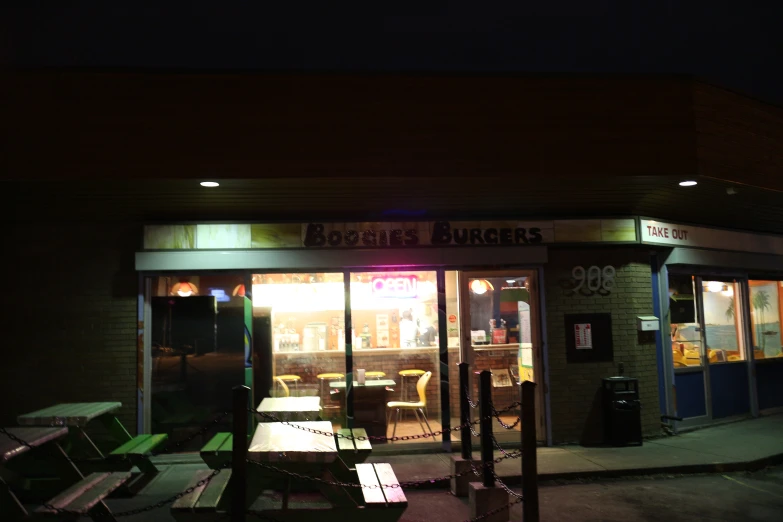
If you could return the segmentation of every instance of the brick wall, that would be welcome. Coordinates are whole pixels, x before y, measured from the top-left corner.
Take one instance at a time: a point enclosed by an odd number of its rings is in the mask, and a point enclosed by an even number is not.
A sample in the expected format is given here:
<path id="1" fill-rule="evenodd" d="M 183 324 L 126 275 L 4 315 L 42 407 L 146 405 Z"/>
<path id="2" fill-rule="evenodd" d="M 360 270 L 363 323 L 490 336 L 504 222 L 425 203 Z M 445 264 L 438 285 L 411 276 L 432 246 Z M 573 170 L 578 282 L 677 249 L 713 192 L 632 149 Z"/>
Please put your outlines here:
<path id="1" fill-rule="evenodd" d="M 0 421 L 4 425 L 14 425 L 16 415 L 61 402 L 90 401 L 119 401 L 124 404 L 118 415 L 130 432 L 136 432 L 136 309 L 137 277 L 134 271 L 134 252 L 139 246 L 140 226 L 64 224 L 46 226 L 10 224 L 6 226 L 5 250 L 3 255 L 4 295 L 2 339 L 3 363 L 0 367 L 0 393 L 4 400 Z"/>
<path id="2" fill-rule="evenodd" d="M 518 364 L 518 349 L 510 349 L 479 351 L 475 353 L 474 363 L 470 369 L 473 373 L 489 370 L 507 369 Z M 449 351 L 449 375 L 450 399 L 450 410 L 453 418 L 459 418 L 459 350 L 452 347 Z M 520 401 L 519 389 L 516 385 L 507 387 L 492 387 L 492 398 L 494 407 L 500 411 L 516 401 Z M 479 377 L 474 375 L 470 395 L 470 399 L 476 403 L 479 399 Z"/>
<path id="3" fill-rule="evenodd" d="M 618 364 L 622 362 L 625 368 L 625 375 L 639 379 L 642 408 L 642 428 L 645 435 L 657 434 L 660 429 L 655 339 L 641 337 L 636 328 L 636 316 L 653 314 L 651 275 L 648 253 L 641 249 L 602 248 L 598 249 L 550 249 L 550 260 L 545 269 L 545 288 L 552 429 L 553 440 L 557 443 L 567 442 L 596 443 L 602 439 L 600 395 L 601 378 L 617 375 Z M 566 357 L 564 315 L 570 313 L 596 313 L 611 312 L 613 336 L 614 362 L 568 363 Z M 613 265 L 617 272 L 615 285 L 609 295 L 582 296 L 572 293 L 571 270 L 576 265 L 585 267 Z"/>

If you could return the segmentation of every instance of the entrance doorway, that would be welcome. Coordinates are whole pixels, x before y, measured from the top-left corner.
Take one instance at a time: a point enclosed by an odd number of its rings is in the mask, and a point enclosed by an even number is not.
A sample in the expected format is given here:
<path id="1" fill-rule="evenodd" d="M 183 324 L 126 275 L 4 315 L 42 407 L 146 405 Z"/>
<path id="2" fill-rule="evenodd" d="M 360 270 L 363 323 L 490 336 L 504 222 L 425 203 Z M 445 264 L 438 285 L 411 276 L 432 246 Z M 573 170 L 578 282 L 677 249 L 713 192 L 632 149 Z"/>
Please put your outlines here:
<path id="1" fill-rule="evenodd" d="M 537 270 L 507 270 L 503 271 L 468 271 L 459 273 L 459 309 L 461 320 L 461 360 L 470 364 L 470 397 L 477 404 L 479 396 L 479 372 L 489 370 L 492 374 L 492 405 L 500 414 L 493 420 L 493 435 L 498 443 L 519 443 L 521 434 L 520 408 L 514 405 L 521 397 L 520 384 L 526 380 L 543 384 L 540 302 Z M 539 384 L 536 395 L 537 421 L 536 431 L 538 441 L 545 441 L 546 437 L 543 386 Z M 473 418 L 478 420 L 478 408 L 473 408 Z M 458 405 L 458 396 L 451 399 Z"/>
<path id="2" fill-rule="evenodd" d="M 753 357 L 748 325 L 748 280 L 722 276 L 699 276 L 672 274 L 669 278 L 671 343 L 675 390 L 675 404 L 677 415 L 683 418 L 682 427 L 705 424 L 717 420 L 747 414 L 751 412 L 750 375 L 749 367 Z"/>

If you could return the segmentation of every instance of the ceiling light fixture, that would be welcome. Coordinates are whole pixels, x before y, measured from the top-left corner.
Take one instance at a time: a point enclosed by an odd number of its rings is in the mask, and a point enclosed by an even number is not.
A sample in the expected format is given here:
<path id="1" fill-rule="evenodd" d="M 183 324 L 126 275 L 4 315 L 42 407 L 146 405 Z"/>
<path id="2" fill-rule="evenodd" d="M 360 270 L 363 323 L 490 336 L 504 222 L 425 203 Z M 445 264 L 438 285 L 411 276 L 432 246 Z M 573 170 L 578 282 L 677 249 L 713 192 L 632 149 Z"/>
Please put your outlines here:
<path id="1" fill-rule="evenodd" d="M 198 295 L 198 289 L 196 285 L 190 282 L 186 281 L 181 281 L 172 286 L 171 292 L 172 295 L 178 295 L 182 297 L 187 297 L 191 296 Z"/>
<path id="2" fill-rule="evenodd" d="M 685 180 L 687 181 L 683 181 L 679 182 L 679 185 L 683 187 L 688 187 L 697 185 L 697 182 L 692 180 Z"/>
<path id="3" fill-rule="evenodd" d="M 220 186 L 218 182 L 210 181 L 204 181 L 199 184 L 203 187 L 207 187 L 211 188 Z"/>

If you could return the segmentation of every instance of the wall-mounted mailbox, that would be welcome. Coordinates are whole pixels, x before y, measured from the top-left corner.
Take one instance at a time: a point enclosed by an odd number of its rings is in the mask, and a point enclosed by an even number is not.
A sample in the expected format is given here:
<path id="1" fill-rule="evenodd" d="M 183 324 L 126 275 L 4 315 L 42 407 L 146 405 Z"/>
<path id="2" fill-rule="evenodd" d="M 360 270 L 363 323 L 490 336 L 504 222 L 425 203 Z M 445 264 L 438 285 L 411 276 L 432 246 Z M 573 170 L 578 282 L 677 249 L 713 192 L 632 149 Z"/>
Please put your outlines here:
<path id="1" fill-rule="evenodd" d="M 637 329 L 640 331 L 656 331 L 660 330 L 660 322 L 658 318 L 654 316 L 637 316 Z"/>

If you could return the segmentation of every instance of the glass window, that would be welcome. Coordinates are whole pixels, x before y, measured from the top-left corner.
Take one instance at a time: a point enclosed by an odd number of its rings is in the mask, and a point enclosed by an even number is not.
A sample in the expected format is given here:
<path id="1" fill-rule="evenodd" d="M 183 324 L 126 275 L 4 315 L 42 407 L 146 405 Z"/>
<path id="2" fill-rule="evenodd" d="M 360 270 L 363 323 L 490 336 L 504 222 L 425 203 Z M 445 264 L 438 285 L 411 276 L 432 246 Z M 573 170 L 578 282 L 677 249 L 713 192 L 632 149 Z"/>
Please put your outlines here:
<path id="1" fill-rule="evenodd" d="M 783 357 L 783 351 L 781 347 L 783 343 L 783 332 L 781 332 L 781 304 L 783 281 L 774 281 L 754 280 L 749 282 L 750 292 L 750 306 L 751 328 L 754 358 L 761 359 Z"/>
<path id="2" fill-rule="evenodd" d="M 342 423 L 345 411 L 345 394 L 340 392 L 339 383 L 345 381 L 345 292 L 342 273 L 280 273 L 274 274 L 253 274 L 252 300 L 254 316 L 269 315 L 271 320 L 271 339 L 273 362 L 273 385 L 270 391 L 271 396 L 317 396 L 321 397 L 322 419 L 331 420 L 337 430 Z"/>
<path id="3" fill-rule="evenodd" d="M 703 280 L 702 285 L 702 295 L 704 314 L 705 339 L 707 351 L 707 358 L 710 364 L 728 362 L 740 361 L 745 359 L 744 346 L 741 286 L 734 280 Z"/>
<path id="4" fill-rule="evenodd" d="M 669 278 L 669 309 L 670 313 L 671 341 L 674 368 L 682 368 L 702 365 L 702 336 L 701 327 L 697 319 L 694 289 L 694 278 L 689 275 L 681 275 L 671 274 Z"/>
<path id="5" fill-rule="evenodd" d="M 182 438 L 211 420 L 218 412 L 230 410 L 232 406 L 231 388 L 238 383 L 245 382 L 245 370 L 249 346 L 248 328 L 245 311 L 251 306 L 244 294 L 243 275 L 192 275 L 151 278 L 151 353 L 152 363 L 151 428 L 153 433 L 168 433 L 172 439 Z M 205 441 L 215 432 L 230 430 L 230 419 L 226 419 L 222 425 L 216 425 L 204 436 Z M 187 451 L 199 449 L 203 438 L 198 438 L 181 450 Z"/>
<path id="6" fill-rule="evenodd" d="M 366 428 L 369 435 L 408 436 L 440 431 L 440 394 L 438 308 L 437 276 L 435 271 L 386 271 L 351 273 L 350 294 L 353 347 L 353 362 L 355 386 L 353 393 L 355 426 Z M 423 438 L 411 442 L 431 442 L 434 438 Z"/>

